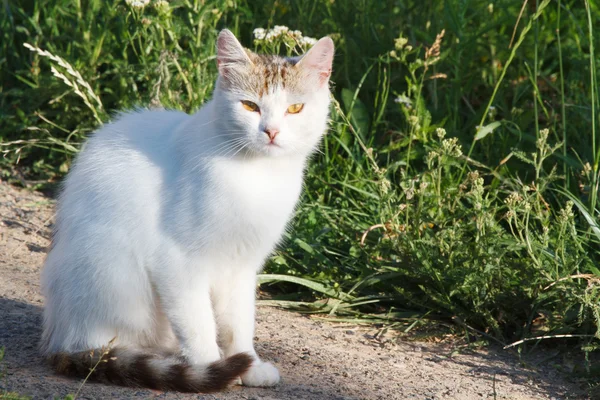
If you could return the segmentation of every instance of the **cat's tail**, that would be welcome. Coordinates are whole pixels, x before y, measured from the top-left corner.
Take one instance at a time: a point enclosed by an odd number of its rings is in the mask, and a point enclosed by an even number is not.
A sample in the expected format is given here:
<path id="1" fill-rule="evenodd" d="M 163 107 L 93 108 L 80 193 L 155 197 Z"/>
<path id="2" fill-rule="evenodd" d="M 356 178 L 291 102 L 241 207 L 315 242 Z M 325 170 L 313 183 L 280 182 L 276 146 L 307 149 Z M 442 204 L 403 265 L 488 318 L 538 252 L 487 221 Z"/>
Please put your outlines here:
<path id="1" fill-rule="evenodd" d="M 191 365 L 180 357 L 156 354 L 143 351 L 116 347 L 107 351 L 99 350 L 70 353 L 59 353 L 49 356 L 49 361 L 57 372 L 64 375 L 82 378 L 87 378 L 91 381 L 112 383 L 123 386 L 144 387 L 151 389 L 206 393 L 219 391 L 228 387 L 250 368 L 253 359 L 249 354 L 241 353 L 229 357 L 206 365 Z"/>

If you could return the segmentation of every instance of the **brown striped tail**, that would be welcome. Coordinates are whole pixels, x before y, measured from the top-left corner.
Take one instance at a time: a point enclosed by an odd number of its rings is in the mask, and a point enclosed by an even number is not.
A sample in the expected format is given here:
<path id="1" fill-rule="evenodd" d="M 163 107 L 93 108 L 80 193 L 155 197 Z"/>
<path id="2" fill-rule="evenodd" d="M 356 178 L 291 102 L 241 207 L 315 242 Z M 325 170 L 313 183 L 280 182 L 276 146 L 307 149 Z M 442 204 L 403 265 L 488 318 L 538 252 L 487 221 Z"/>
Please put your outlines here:
<path id="1" fill-rule="evenodd" d="M 110 383 L 123 386 L 142 387 L 160 390 L 172 390 L 184 392 L 209 393 L 223 390 L 232 384 L 237 378 L 248 370 L 254 360 L 249 354 L 240 353 L 218 361 L 202 366 L 191 365 L 178 357 L 147 353 L 140 350 L 133 350 L 117 347 L 106 351 L 98 350 L 73 353 L 57 353 L 49 357 L 50 363 L 58 373 L 69 376 L 84 378 L 90 374 L 89 380 Z"/>

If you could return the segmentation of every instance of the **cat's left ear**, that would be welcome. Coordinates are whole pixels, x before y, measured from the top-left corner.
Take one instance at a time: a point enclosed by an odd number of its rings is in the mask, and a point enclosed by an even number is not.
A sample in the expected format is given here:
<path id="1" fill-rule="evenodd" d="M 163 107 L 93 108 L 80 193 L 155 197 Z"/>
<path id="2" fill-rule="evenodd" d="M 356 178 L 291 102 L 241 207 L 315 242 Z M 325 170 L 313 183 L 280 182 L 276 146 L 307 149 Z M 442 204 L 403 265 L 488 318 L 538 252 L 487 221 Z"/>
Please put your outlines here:
<path id="1" fill-rule="evenodd" d="M 301 58 L 297 65 L 318 74 L 319 82 L 322 85 L 326 83 L 331 75 L 334 52 L 334 44 L 332 39 L 328 37 L 323 37 Z"/>
<path id="2" fill-rule="evenodd" d="M 252 63 L 246 51 L 232 32 L 224 28 L 219 34 L 217 41 L 217 63 L 219 72 L 222 76 L 226 77 L 229 71 L 238 67 L 244 67 Z"/>

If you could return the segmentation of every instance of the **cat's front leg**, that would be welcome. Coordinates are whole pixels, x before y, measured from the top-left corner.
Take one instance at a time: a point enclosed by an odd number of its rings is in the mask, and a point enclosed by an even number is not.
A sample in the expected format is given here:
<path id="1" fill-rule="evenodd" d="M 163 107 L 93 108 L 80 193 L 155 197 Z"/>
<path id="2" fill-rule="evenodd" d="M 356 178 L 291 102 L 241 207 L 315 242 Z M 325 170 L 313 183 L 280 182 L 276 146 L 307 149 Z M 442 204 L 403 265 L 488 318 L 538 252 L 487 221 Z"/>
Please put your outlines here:
<path id="1" fill-rule="evenodd" d="M 186 262 L 171 254 L 168 267 L 162 267 L 153 273 L 155 287 L 162 307 L 179 341 L 182 355 L 192 364 L 203 365 L 211 363 L 220 359 L 221 355 L 216 338 L 216 324 L 211 300 L 209 280 L 207 276 L 188 266 Z"/>
<path id="2" fill-rule="evenodd" d="M 241 378 L 244 385 L 249 386 L 274 386 L 279 382 L 280 376 L 277 368 L 268 362 L 264 362 L 258 357 L 253 344 L 255 317 L 256 278 L 256 268 L 245 267 L 228 271 L 213 288 L 213 300 L 218 328 L 219 343 L 226 357 L 243 352 L 250 354 L 256 359 L 251 367 Z"/>

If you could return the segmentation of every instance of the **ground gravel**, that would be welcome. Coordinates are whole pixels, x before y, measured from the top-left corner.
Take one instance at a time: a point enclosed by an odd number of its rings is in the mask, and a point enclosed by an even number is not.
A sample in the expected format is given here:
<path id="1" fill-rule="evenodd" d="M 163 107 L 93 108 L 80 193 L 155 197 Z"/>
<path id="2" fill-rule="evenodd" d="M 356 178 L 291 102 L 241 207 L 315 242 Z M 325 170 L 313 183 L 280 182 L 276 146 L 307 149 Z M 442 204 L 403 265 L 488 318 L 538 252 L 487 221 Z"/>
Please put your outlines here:
<path id="1" fill-rule="evenodd" d="M 270 389 L 234 387 L 225 392 L 213 395 L 169 393 L 88 383 L 81 390 L 79 399 L 157 398 L 164 399 L 242 399 L 250 400 L 301 399 L 409 399 L 432 400 L 506 399 L 519 400 L 558 399 L 589 399 L 571 377 L 566 377 L 555 365 L 562 360 L 547 349 L 519 361 L 515 353 L 496 348 L 456 351 L 459 347 L 450 340 L 438 343 L 418 342 L 389 331 L 381 336 L 376 328 L 326 322 L 315 316 L 302 315 L 269 307 L 258 307 L 256 342 L 259 355 L 278 366 L 282 375 L 282 384 Z M 0 181 L 0 347 L 5 347 L 6 354 L 1 366 L 5 375 L 0 380 L 0 399 L 3 390 L 14 391 L 40 399 L 50 399 L 76 392 L 81 382 L 54 375 L 39 356 L 37 346 L 41 332 L 41 315 L 43 304 L 39 286 L 39 273 L 51 235 L 54 201 L 35 192 L 18 189 Z"/>

